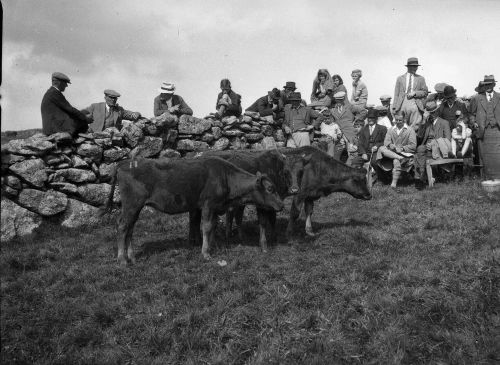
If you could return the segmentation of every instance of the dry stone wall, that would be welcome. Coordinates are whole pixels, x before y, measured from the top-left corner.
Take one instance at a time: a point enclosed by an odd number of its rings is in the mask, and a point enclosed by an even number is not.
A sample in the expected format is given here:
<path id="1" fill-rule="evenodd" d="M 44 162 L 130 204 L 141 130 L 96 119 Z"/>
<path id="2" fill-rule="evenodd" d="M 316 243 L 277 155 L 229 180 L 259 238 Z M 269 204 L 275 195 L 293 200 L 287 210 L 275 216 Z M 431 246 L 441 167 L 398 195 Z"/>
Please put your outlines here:
<path id="1" fill-rule="evenodd" d="M 123 129 L 109 128 L 101 132 L 80 134 L 74 139 L 67 133 L 58 133 L 48 136 L 37 134 L 25 139 L 13 139 L 1 147 L 1 178 L 2 200 L 1 240 L 7 240 L 30 233 L 48 218 L 66 227 L 72 227 L 97 222 L 100 207 L 104 205 L 111 190 L 110 181 L 113 169 L 118 161 L 133 157 L 156 158 L 172 158 L 190 155 L 206 150 L 245 149 L 268 149 L 285 146 L 285 138 L 281 129 L 281 122 L 277 122 L 270 117 L 261 117 L 256 113 L 248 112 L 241 117 L 228 117 L 218 120 L 208 117 L 204 119 L 183 115 L 179 118 L 168 114 L 149 119 L 142 119 L 134 123 L 124 122 Z M 113 200 L 119 202 L 119 192 L 116 188 Z"/>

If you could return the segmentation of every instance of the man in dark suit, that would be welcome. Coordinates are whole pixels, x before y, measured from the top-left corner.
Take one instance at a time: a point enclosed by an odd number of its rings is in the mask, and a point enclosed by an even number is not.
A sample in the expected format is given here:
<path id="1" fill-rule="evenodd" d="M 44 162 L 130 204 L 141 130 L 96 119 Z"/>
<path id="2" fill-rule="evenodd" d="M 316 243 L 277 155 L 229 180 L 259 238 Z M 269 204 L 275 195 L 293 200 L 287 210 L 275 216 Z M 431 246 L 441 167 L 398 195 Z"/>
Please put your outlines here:
<path id="1" fill-rule="evenodd" d="M 486 176 L 491 179 L 500 179 L 500 150 L 498 146 L 500 145 L 500 94 L 493 90 L 496 84 L 496 82 L 493 75 L 486 75 L 483 82 L 484 93 L 479 92 L 475 97 L 471 99 L 470 109 L 471 113 L 471 124 L 478 127 L 477 135 L 479 146 L 479 150 L 484 167 L 484 171 Z"/>
<path id="2" fill-rule="evenodd" d="M 378 115 L 378 111 L 374 108 L 368 110 L 367 118 L 368 124 L 363 127 L 360 132 L 359 139 L 358 151 L 364 161 L 369 161 L 370 159 L 373 164 L 376 156 L 377 149 L 384 145 L 384 140 L 387 132 L 387 128 L 381 125 L 377 124 Z"/>
<path id="3" fill-rule="evenodd" d="M 107 128 L 111 127 L 115 127 L 120 130 L 122 127 L 122 120 L 128 120 L 135 121 L 141 117 L 141 113 L 127 110 L 117 104 L 117 100 L 121 95 L 116 90 L 106 89 L 104 92 L 104 98 L 105 102 L 94 103 L 84 110 L 88 111 L 93 118 L 93 122 L 89 127 L 95 132 L 102 131 Z"/>
<path id="4" fill-rule="evenodd" d="M 71 105 L 62 94 L 70 82 L 69 77 L 62 73 L 55 71 L 52 75 L 52 85 L 47 91 L 43 97 L 41 104 L 42 128 L 44 134 L 48 135 L 59 132 L 68 132 L 74 136 L 82 132 L 86 132 L 88 128 L 88 124 L 92 122 L 92 118 L 73 107 Z"/>
<path id="5" fill-rule="evenodd" d="M 281 99 L 280 91 L 276 88 L 272 89 L 274 90 L 268 92 L 268 95 L 261 97 L 254 102 L 251 106 L 246 109 L 246 111 L 257 112 L 259 113 L 260 117 L 271 116 L 275 119 L 284 118 L 283 103 Z"/>
<path id="6" fill-rule="evenodd" d="M 216 106 L 217 112 L 216 110 L 215 117 L 218 118 L 222 118 L 228 116 L 233 116 L 240 117 L 242 113 L 241 100 L 241 95 L 235 93 L 232 89 L 230 80 L 226 79 L 222 79 L 220 83 L 221 92 L 218 94 Z"/>

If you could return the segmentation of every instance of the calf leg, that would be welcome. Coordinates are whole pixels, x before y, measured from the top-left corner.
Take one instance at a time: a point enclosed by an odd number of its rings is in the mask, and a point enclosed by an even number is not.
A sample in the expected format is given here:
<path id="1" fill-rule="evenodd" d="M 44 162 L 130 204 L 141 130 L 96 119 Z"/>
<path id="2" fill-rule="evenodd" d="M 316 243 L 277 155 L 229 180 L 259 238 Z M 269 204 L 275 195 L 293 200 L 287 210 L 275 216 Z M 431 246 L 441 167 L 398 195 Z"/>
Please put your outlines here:
<path id="1" fill-rule="evenodd" d="M 189 238 L 188 238 L 190 246 L 196 246 L 201 244 L 200 221 L 201 223 L 201 211 L 198 209 L 194 210 L 189 212 Z"/>
<path id="2" fill-rule="evenodd" d="M 311 237 L 314 237 L 315 235 L 312 228 L 312 214 L 314 205 L 314 201 L 312 200 L 306 199 L 304 203 L 304 209 L 306 217 L 305 226 L 305 234 Z"/>
<path id="3" fill-rule="evenodd" d="M 288 237 L 292 235 L 294 230 L 294 225 L 300 214 L 300 205 L 296 199 L 295 197 L 292 201 L 292 202 L 290 210 L 290 214 L 286 233 Z"/>
<path id="4" fill-rule="evenodd" d="M 225 233 L 226 243 L 227 247 L 229 245 L 229 241 L 232 233 L 232 226 L 234 214 L 234 209 L 236 208 L 230 208 L 226 210 L 225 219 Z"/>
<path id="5" fill-rule="evenodd" d="M 133 229 L 136 222 L 138 218 L 143 206 L 141 205 L 132 210 L 131 207 L 122 207 L 122 215 L 120 219 L 119 230 L 121 234 L 118 243 L 118 254 L 117 258 L 118 262 L 122 265 L 127 265 L 127 257 L 131 263 L 135 263 L 135 256 L 133 251 L 132 240 Z"/>
<path id="6" fill-rule="evenodd" d="M 276 243 L 277 242 L 276 223 L 276 219 L 277 215 L 275 211 L 270 211 L 266 214 L 268 214 L 268 219 L 270 234 L 270 240 L 272 243 Z"/>
<path id="7" fill-rule="evenodd" d="M 245 206 L 238 206 L 238 207 L 234 209 L 234 215 L 237 232 L 239 241 L 242 242 L 243 240 L 242 222 Z"/>
<path id="8" fill-rule="evenodd" d="M 259 224 L 259 231 L 260 235 L 259 240 L 260 246 L 263 253 L 267 253 L 266 229 L 266 226 L 268 221 L 266 211 L 262 209 L 257 208 L 257 213 Z"/>
<path id="9" fill-rule="evenodd" d="M 210 244 L 210 239 L 212 238 L 212 234 L 214 227 L 214 217 L 215 215 L 213 211 L 205 207 L 202 211 L 201 217 L 202 233 L 203 237 L 202 250 L 202 255 L 204 259 L 209 260 L 210 258 L 209 250 Z"/>

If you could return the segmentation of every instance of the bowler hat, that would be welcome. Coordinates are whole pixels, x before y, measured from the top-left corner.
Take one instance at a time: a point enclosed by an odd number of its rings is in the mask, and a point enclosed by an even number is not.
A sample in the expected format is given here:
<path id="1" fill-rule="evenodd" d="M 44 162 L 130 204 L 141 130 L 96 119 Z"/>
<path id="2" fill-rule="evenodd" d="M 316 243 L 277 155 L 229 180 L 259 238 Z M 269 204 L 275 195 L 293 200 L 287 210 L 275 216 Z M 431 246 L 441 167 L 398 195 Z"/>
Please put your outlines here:
<path id="1" fill-rule="evenodd" d="M 222 79 L 220 83 L 220 88 L 231 88 L 231 83 L 229 79 Z"/>
<path id="2" fill-rule="evenodd" d="M 287 81 L 284 87 L 283 85 L 283 88 L 290 88 L 294 90 L 296 89 L 296 87 L 295 82 L 289 81 Z"/>
<path id="3" fill-rule="evenodd" d="M 296 100 L 300 101 L 302 100 L 301 95 L 301 93 L 299 92 L 291 92 L 289 96 L 288 95 L 288 100 L 293 101 L 291 100 Z"/>
<path id="4" fill-rule="evenodd" d="M 484 84 L 489 84 L 496 83 L 495 78 L 494 80 L 494 75 L 485 75 L 484 78 Z"/>
<path id="5" fill-rule="evenodd" d="M 117 98 L 121 96 L 121 94 L 114 90 L 110 89 L 105 89 L 104 92 L 105 95 L 115 98 Z"/>
<path id="6" fill-rule="evenodd" d="M 372 109 L 368 109 L 367 116 L 368 119 L 373 118 L 378 118 L 378 110 L 374 108 L 370 108 Z"/>
<path id="7" fill-rule="evenodd" d="M 414 57 L 409 57 L 411 58 L 408 58 L 406 66 L 421 66 L 418 61 L 418 58 Z"/>
<path id="8" fill-rule="evenodd" d="M 446 85 L 443 92 L 443 97 L 446 99 L 448 99 L 452 97 L 456 96 L 456 89 L 454 89 L 454 87 L 450 85 Z"/>
<path id="9" fill-rule="evenodd" d="M 432 112 L 436 111 L 438 108 L 439 107 L 435 101 L 430 101 L 426 103 L 425 108 L 427 111 Z"/>
<path id="10" fill-rule="evenodd" d="M 161 86 L 158 90 L 160 93 L 169 94 L 173 94 L 175 90 L 175 86 L 173 83 L 169 82 L 163 82 Z"/>
<path id="11" fill-rule="evenodd" d="M 269 90 L 268 95 L 271 99 L 276 100 L 280 99 L 281 95 L 280 91 L 276 88 L 273 88 L 272 91 L 270 91 Z"/>
<path id="12" fill-rule="evenodd" d="M 67 82 L 67 83 L 71 83 L 69 77 L 66 75 L 60 72 L 56 72 L 52 73 L 52 79 L 56 79 Z"/>

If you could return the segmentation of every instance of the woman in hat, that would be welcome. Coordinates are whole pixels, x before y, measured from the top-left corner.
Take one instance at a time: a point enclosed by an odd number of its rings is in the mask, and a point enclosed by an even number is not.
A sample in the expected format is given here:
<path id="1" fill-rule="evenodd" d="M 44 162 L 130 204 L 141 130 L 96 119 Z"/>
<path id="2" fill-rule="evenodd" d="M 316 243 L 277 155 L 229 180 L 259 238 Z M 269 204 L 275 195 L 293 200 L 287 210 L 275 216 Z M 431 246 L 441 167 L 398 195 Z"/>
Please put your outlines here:
<path id="1" fill-rule="evenodd" d="M 311 98 L 311 103 L 309 106 L 314 108 L 318 108 L 320 109 L 325 107 L 328 108 L 330 107 L 332 100 L 334 84 L 331 75 L 327 69 L 319 69 L 313 83 Z"/>

